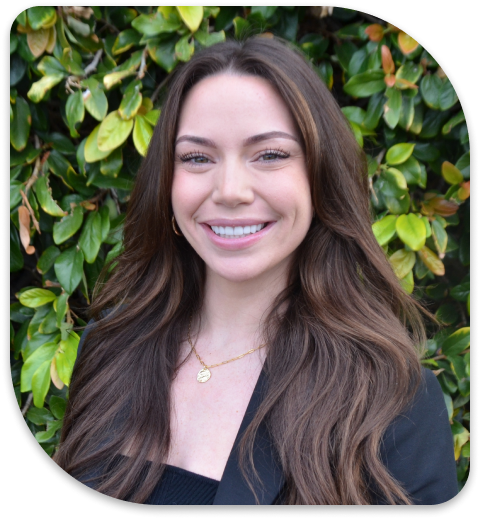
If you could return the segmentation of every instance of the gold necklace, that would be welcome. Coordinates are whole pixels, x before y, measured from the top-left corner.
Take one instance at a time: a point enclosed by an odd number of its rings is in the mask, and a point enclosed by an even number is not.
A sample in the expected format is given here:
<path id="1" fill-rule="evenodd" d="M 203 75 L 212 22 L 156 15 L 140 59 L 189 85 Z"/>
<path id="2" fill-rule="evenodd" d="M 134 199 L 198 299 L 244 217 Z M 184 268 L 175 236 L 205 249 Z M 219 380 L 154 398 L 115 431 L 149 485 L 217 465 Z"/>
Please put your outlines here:
<path id="1" fill-rule="evenodd" d="M 266 344 L 263 344 L 256 348 L 248 350 L 248 351 L 238 356 L 228 360 L 215 364 L 207 366 L 202 360 L 196 351 L 190 337 L 190 332 L 192 319 L 192 315 L 190 318 L 187 337 L 188 341 L 191 346 L 193 351 L 201 364 L 202 364 L 203 368 L 198 372 L 197 377 L 197 381 L 203 383 L 207 382 L 211 377 L 211 373 L 209 369 L 215 367 L 240 359 L 245 356 L 253 352 L 266 346 Z"/>

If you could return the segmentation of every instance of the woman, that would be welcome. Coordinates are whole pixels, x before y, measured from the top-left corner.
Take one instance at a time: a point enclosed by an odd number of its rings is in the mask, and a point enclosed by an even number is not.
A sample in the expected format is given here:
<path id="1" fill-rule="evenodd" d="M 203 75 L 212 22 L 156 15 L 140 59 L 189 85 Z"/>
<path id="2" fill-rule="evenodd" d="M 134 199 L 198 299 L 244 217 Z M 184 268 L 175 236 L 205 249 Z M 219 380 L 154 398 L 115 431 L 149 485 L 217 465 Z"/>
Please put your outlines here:
<path id="1" fill-rule="evenodd" d="M 95 324 L 87 329 L 72 380 L 61 445 L 55 459 L 68 472 L 107 495 L 140 503 L 174 504 L 430 504 L 446 501 L 456 494 L 455 462 L 447 415 L 439 387 L 432 372 L 422 372 L 414 345 L 424 341 L 420 306 L 402 290 L 372 232 L 365 161 L 335 100 L 302 57 L 274 39 L 254 38 L 241 43 L 228 41 L 200 52 L 176 73 L 131 198 L 125 225 L 125 251 L 91 307 Z"/>

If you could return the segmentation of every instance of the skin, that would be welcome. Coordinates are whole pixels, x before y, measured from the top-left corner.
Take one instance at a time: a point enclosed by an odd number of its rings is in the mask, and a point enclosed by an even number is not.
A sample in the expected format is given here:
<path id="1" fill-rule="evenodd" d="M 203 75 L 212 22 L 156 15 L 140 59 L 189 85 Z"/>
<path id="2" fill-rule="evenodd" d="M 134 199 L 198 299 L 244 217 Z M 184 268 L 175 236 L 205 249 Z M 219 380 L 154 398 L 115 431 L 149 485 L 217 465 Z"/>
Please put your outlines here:
<path id="1" fill-rule="evenodd" d="M 294 120 L 283 100 L 266 80 L 257 77 L 222 74 L 206 78 L 193 87 L 185 99 L 179 119 L 172 197 L 173 210 L 179 229 L 206 264 L 206 286 L 200 326 L 193 322 L 192 337 L 197 351 L 206 365 L 215 364 L 239 355 L 261 344 L 260 332 L 262 319 L 277 294 L 285 287 L 288 271 L 294 252 L 305 237 L 314 214 L 301 139 Z M 212 378 L 204 384 L 197 382 L 196 375 L 202 366 L 187 343 L 182 345 L 185 361 L 172 385 L 172 445 L 167 463 L 220 480 L 239 427 L 262 367 L 266 352 L 266 347 L 239 360 L 211 369 Z M 228 250 L 229 245 L 219 244 L 206 224 L 217 219 L 235 222 L 249 220 L 269 223 L 262 237 L 236 250 Z"/>

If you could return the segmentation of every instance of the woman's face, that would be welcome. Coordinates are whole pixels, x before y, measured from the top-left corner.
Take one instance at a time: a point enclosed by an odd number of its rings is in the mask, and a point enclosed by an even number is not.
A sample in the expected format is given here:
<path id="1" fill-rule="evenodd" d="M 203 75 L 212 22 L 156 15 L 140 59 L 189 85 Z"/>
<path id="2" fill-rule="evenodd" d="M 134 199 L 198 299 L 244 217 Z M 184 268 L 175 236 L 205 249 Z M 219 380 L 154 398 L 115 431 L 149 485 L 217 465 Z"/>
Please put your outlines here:
<path id="1" fill-rule="evenodd" d="M 314 214 L 301 139 L 292 116 L 282 99 L 267 81 L 259 77 L 222 74 L 206 78 L 193 87 L 187 95 L 181 111 L 176 142 L 174 176 L 172 190 L 172 204 L 176 220 L 181 232 L 204 261 L 211 272 L 231 281 L 245 281 L 270 273 L 286 273 L 293 253 L 305 237 Z"/>

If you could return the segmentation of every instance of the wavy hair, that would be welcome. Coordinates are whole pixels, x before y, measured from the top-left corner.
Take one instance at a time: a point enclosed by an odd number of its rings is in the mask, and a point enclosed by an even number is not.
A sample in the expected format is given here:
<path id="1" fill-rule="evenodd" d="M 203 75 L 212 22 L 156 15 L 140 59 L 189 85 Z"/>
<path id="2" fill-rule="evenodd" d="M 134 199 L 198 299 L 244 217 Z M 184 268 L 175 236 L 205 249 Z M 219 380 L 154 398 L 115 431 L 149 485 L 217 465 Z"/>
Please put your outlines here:
<path id="1" fill-rule="evenodd" d="M 175 72 L 145 159 L 138 173 L 127 211 L 124 232 L 124 251 L 108 280 L 99 286 L 90 312 L 97 323 L 89 334 L 73 374 L 57 463 L 75 477 L 90 477 L 97 490 L 113 497 L 144 503 L 163 473 L 170 444 L 170 388 L 179 360 L 179 346 L 185 339 L 190 315 L 198 316 L 204 300 L 205 264 L 185 239 L 173 234 L 171 194 L 177 124 L 184 97 L 193 86 L 206 77 L 223 73 L 263 77 L 276 89 L 292 113 L 302 137 L 315 214 L 312 224 L 292 263 L 286 288 L 276 297 L 263 327 L 269 350 L 263 367 L 269 383 L 264 398 L 240 443 L 241 467 L 253 491 L 257 475 L 253 462 L 253 440 L 261 421 L 265 421 L 280 459 L 286 482 L 283 494 L 284 504 L 370 504 L 374 492 L 391 504 L 410 504 L 409 497 L 388 472 L 380 458 L 380 444 L 388 424 L 410 403 L 420 379 L 420 364 L 415 346 L 425 340 L 421 306 L 402 289 L 384 253 L 372 233 L 366 161 L 335 99 L 304 58 L 295 50 L 275 39 L 257 37 L 240 42 L 228 41 L 201 51 Z M 94 473 L 99 464 L 106 468 L 102 474 Z M 119 454 L 126 451 L 132 454 L 119 460 Z"/>

